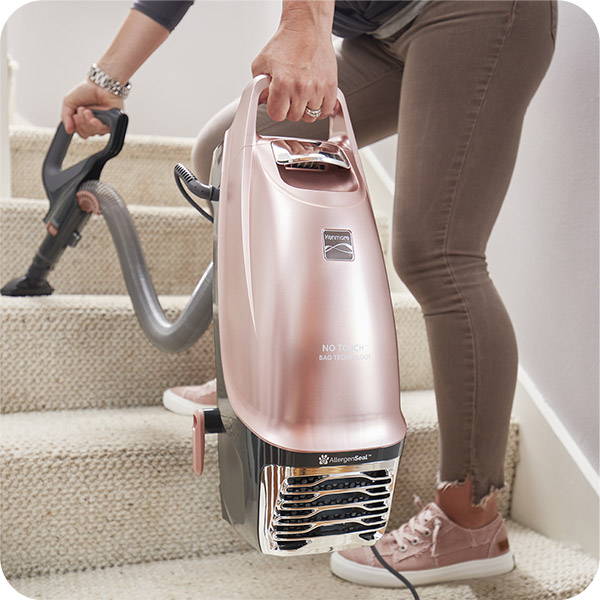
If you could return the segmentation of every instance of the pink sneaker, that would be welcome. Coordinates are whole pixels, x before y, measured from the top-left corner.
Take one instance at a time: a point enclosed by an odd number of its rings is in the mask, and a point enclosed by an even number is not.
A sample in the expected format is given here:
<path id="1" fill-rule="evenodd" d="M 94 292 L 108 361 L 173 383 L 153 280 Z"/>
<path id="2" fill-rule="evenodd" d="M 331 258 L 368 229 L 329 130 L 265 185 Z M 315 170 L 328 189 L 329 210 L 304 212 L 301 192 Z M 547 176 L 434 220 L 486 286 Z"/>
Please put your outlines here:
<path id="1" fill-rule="evenodd" d="M 163 406 L 174 413 L 185 415 L 193 415 L 196 410 L 203 409 L 208 409 L 216 407 L 216 380 L 213 379 L 203 384 L 196 386 L 183 386 L 170 388 L 165 391 L 163 395 Z"/>
<path id="2" fill-rule="evenodd" d="M 478 529 L 463 528 L 449 519 L 437 504 L 430 503 L 399 528 L 385 534 L 375 545 L 384 560 L 414 585 L 422 585 L 499 575 L 510 572 L 514 567 L 514 559 L 508 543 L 507 531 L 501 516 L 497 516 L 490 524 Z M 404 587 L 403 583 L 381 565 L 369 546 L 332 553 L 330 566 L 334 574 L 349 581 L 364 585 L 386 587 Z"/>

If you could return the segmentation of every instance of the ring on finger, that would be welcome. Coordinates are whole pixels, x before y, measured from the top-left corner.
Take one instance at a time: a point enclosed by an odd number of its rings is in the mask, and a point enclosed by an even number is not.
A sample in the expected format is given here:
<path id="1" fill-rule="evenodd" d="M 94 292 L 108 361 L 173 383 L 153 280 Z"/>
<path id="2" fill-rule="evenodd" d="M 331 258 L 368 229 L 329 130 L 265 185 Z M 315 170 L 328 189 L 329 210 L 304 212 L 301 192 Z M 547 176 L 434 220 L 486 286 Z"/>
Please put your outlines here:
<path id="1" fill-rule="evenodd" d="M 309 117 L 316 118 L 320 117 L 322 113 L 321 107 L 320 107 L 316 109 L 312 109 L 307 106 L 305 109 L 305 115 L 306 113 Z"/>

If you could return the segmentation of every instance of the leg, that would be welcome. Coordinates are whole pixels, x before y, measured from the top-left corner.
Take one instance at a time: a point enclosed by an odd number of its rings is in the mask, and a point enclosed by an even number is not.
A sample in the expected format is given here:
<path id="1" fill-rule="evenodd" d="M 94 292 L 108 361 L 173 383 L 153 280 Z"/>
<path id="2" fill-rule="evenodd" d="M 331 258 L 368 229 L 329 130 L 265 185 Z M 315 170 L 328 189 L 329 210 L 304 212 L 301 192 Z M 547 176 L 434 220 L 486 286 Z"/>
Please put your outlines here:
<path id="1" fill-rule="evenodd" d="M 469 2 L 432 0 L 408 29 L 385 44 L 388 51 L 405 63 L 400 104 L 393 244 L 394 266 L 423 308 L 432 361 L 441 439 L 440 489 L 435 503 L 430 503 L 398 529 L 387 533 L 375 544 L 384 561 L 417 585 L 507 573 L 514 565 L 503 520 L 496 510 L 494 491 L 504 486 L 503 466 L 517 367 L 517 350 L 513 328 L 504 306 L 486 270 L 485 247 L 512 175 L 524 114 L 531 98 L 548 67 L 554 46 L 552 17 L 555 2 L 475 0 Z M 331 567 L 335 574 L 354 582 L 390 586 L 401 585 L 368 549 L 358 549 L 332 554 Z"/>
<path id="2" fill-rule="evenodd" d="M 517 368 L 517 349 L 512 325 L 501 299 L 488 274 L 485 253 L 487 242 L 511 179 L 525 111 L 548 66 L 553 50 L 550 1 L 432 1 L 403 36 L 386 44 L 388 50 L 405 62 L 400 109 L 393 247 L 394 263 L 397 271 L 423 308 L 431 354 L 441 436 L 440 478 L 444 484 L 437 498 L 442 507 L 467 526 L 477 526 L 494 518 L 495 504 L 471 511 L 461 509 L 469 499 L 476 506 L 504 484 L 503 467 Z M 451 489 L 460 483 L 464 489 Z"/>

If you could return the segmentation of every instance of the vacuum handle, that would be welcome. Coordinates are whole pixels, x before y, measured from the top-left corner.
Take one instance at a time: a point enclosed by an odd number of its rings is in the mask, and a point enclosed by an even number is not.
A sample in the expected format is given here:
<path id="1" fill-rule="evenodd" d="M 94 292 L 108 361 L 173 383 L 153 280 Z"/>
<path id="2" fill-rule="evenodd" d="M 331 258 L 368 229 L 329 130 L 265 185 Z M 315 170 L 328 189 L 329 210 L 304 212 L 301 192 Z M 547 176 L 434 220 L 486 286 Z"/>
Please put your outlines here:
<path id="1" fill-rule="evenodd" d="M 338 88 L 337 93 L 337 99 L 339 103 L 339 108 L 329 121 L 329 139 L 333 140 L 336 138 L 347 138 L 353 150 L 358 152 L 358 147 L 350 120 L 348 108 L 342 91 Z"/>
<path id="2" fill-rule="evenodd" d="M 62 122 L 58 126 L 45 158 L 42 171 L 43 182 L 47 190 L 55 190 L 61 187 L 70 179 L 78 179 L 80 184 L 89 179 L 97 179 L 105 163 L 120 152 L 124 142 L 128 120 L 127 115 L 115 108 L 108 110 L 92 110 L 93 114 L 102 122 L 110 128 L 110 136 L 107 144 L 103 149 L 63 171 L 62 165 L 72 140 L 73 134 L 67 133 Z"/>
<path id="3" fill-rule="evenodd" d="M 270 77 L 266 75 L 258 75 L 251 81 L 242 94 L 232 127 L 243 127 L 244 146 L 254 145 L 259 138 L 256 132 L 256 120 L 260 94 L 270 86 Z M 356 143 L 344 95 L 338 87 L 337 93 L 340 109 L 330 118 L 329 129 L 330 139 L 337 137 L 347 138 L 353 149 L 357 149 Z"/>

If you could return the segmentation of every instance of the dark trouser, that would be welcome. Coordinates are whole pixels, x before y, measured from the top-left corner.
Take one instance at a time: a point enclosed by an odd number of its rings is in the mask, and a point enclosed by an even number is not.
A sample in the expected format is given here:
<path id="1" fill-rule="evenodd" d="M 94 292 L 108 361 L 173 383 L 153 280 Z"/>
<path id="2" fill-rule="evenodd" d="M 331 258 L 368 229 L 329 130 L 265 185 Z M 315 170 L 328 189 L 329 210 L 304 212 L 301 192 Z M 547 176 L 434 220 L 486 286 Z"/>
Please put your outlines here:
<path id="1" fill-rule="evenodd" d="M 487 271 L 485 249 L 511 179 L 525 111 L 547 69 L 554 50 L 557 11 L 556 0 L 430 0 L 413 22 L 389 38 L 380 41 L 368 36 L 337 43 L 339 86 L 346 98 L 358 143 L 364 146 L 398 132 L 398 143 L 393 230 L 393 257 L 396 270 L 422 307 L 426 324 L 433 369 L 441 439 L 440 484 L 473 480 L 475 504 L 504 484 L 503 467 L 517 368 L 517 348 L 511 321 Z M 197 174 L 206 181 L 213 148 L 219 143 L 232 118 L 237 101 L 226 107 L 200 132 L 193 152 Z M 325 120 L 316 124 L 271 122 L 262 107 L 258 122 L 259 133 L 325 138 Z"/>

